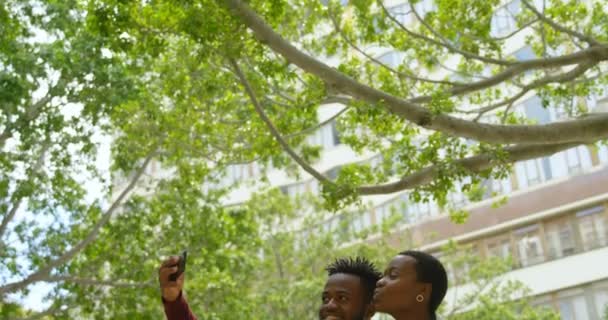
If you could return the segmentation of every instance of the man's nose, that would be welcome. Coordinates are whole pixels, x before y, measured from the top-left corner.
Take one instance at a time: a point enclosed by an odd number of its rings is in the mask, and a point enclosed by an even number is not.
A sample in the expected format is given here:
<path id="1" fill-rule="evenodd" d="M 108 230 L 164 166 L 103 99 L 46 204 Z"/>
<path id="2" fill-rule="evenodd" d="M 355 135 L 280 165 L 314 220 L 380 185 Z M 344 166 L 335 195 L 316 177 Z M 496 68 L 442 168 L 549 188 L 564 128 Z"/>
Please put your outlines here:
<path id="1" fill-rule="evenodd" d="M 332 298 L 324 305 L 324 309 L 329 310 L 333 310 L 337 309 L 337 306 L 336 299 Z"/>
<path id="2" fill-rule="evenodd" d="M 376 286 L 378 288 L 382 287 L 386 284 L 385 283 L 384 277 L 382 278 L 381 279 L 377 281 Z"/>

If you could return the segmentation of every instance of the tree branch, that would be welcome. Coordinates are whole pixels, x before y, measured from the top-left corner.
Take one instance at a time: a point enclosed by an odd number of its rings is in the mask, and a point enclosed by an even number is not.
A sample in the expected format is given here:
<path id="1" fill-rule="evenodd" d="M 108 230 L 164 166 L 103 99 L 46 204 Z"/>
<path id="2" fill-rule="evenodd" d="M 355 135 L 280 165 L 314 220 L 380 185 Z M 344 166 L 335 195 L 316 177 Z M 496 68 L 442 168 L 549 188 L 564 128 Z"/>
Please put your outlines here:
<path id="1" fill-rule="evenodd" d="M 373 186 L 361 186 L 356 189 L 362 195 L 387 194 L 414 188 L 421 185 L 427 184 L 437 177 L 440 172 L 441 166 L 437 165 L 432 165 L 418 171 L 418 172 L 402 177 L 399 181 Z M 514 162 L 532 159 L 549 155 L 583 144 L 583 142 L 577 143 L 568 143 L 538 146 L 534 145 L 521 145 L 505 148 L 503 152 L 507 155 L 506 162 Z M 453 164 L 464 169 L 470 173 L 477 173 L 491 168 L 496 165 L 497 160 L 491 155 L 486 154 L 482 154 L 454 161 Z"/>
<path id="2" fill-rule="evenodd" d="M 39 281 L 50 282 L 66 282 L 73 283 L 81 285 L 90 286 L 101 286 L 119 288 L 142 288 L 154 286 L 155 284 L 154 280 L 143 282 L 124 282 L 108 280 L 101 280 L 62 275 L 60 276 L 50 276 L 41 278 Z"/>
<path id="3" fill-rule="evenodd" d="M 337 113 L 331 117 L 320 123 L 314 126 L 295 133 L 289 134 L 284 136 L 285 139 L 289 139 L 293 137 L 308 133 L 313 132 L 322 127 L 330 123 L 339 117 L 348 110 L 348 107 L 345 107 Z"/>
<path id="4" fill-rule="evenodd" d="M 452 88 L 446 91 L 452 96 L 457 96 L 492 87 L 512 78 L 531 69 L 535 66 L 540 67 L 540 64 L 543 60 L 548 61 L 553 59 L 551 58 L 543 58 L 545 59 L 530 60 L 524 61 L 512 66 L 497 74 L 489 78 L 465 85 Z M 432 100 L 432 96 L 421 96 L 414 98 L 406 100 L 413 103 L 426 103 Z M 569 60 L 567 64 L 577 64 L 583 61 L 592 59 L 591 56 L 576 54 L 577 58 L 574 60 Z M 536 61 L 535 65 L 528 63 L 530 61 Z M 561 63 L 555 62 L 557 64 L 553 67 L 559 67 Z M 549 66 L 544 66 L 541 68 L 552 68 Z M 558 58 L 563 58 L 567 56 L 563 56 Z M 593 60 L 595 65 L 597 61 Z"/>
<path id="5" fill-rule="evenodd" d="M 595 39 L 589 36 L 583 34 L 574 30 L 569 29 L 559 24 L 543 14 L 539 11 L 530 3 L 526 0 L 521 0 L 524 5 L 536 15 L 539 19 L 547 24 L 556 30 L 567 34 L 587 43 L 592 46 L 599 46 L 606 45 L 601 43 Z"/>
<path id="6" fill-rule="evenodd" d="M 255 110 L 269 129 L 271 133 L 282 147 L 292 158 L 295 161 L 306 171 L 321 182 L 329 182 L 329 180 L 322 174 L 317 171 L 307 163 L 294 152 L 268 117 L 259 103 L 251 86 L 247 79 L 235 60 L 230 59 L 230 63 L 239 77 L 242 85 L 244 86 L 246 92 L 250 98 Z"/>
<path id="7" fill-rule="evenodd" d="M 327 9 L 330 11 L 328 15 L 333 24 L 336 31 L 347 44 L 351 47 L 369 60 L 401 78 L 411 79 L 416 81 L 455 86 L 460 85 L 463 83 L 458 83 L 447 81 L 429 79 L 415 76 L 399 71 L 389 66 L 377 59 L 370 55 L 360 48 L 350 39 L 344 33 L 340 27 L 338 22 L 333 15 L 330 9 Z"/>
<path id="8" fill-rule="evenodd" d="M 467 51 L 465 51 L 455 47 L 446 41 L 438 41 L 434 39 L 418 33 L 414 32 L 406 27 L 392 15 L 384 5 L 381 0 L 377 1 L 377 2 L 391 21 L 398 25 L 400 29 L 401 29 L 411 36 L 418 39 L 431 43 L 437 46 L 442 47 L 453 53 L 457 53 L 467 58 L 482 61 L 482 62 L 500 65 L 507 65 L 511 64 L 511 62 L 504 60 L 495 59 L 487 57 L 483 57 Z M 418 15 L 416 11 L 412 8 L 412 10 L 416 15 L 419 21 L 424 24 L 424 20 Z M 432 28 L 428 30 L 434 31 Z M 443 39 L 442 37 L 439 38 Z"/>
<path id="9" fill-rule="evenodd" d="M 11 208 L 6 214 L 3 218 L 0 224 L 0 239 L 4 236 L 10 222 L 13 219 L 21 205 L 24 197 L 22 196 L 17 196 L 13 201 Z M 50 147 L 50 142 L 45 142 L 39 155 L 32 169 L 35 173 L 39 170 L 44 162 L 44 158 Z M 2 247 L 1 240 L 0 242 L 0 247 Z"/>
<path id="10" fill-rule="evenodd" d="M 51 261 L 45 266 L 39 269 L 22 280 L 0 286 L 0 297 L 4 294 L 16 291 L 42 279 L 48 276 L 53 269 L 67 262 L 71 259 L 78 253 L 95 240 L 101 229 L 110 219 L 126 197 L 136 185 L 146 168 L 157 152 L 157 148 L 154 146 L 154 150 L 150 152 L 140 167 L 133 176 L 128 186 L 124 189 L 107 210 L 103 214 L 100 219 L 93 227 L 87 236 L 77 244 L 59 257 Z"/>
<path id="11" fill-rule="evenodd" d="M 584 74 L 589 69 L 594 66 L 594 62 L 583 62 L 575 68 L 567 72 L 556 75 L 544 77 L 524 86 L 519 93 L 512 97 L 495 104 L 482 108 L 465 112 L 466 113 L 479 113 L 479 117 L 488 112 L 506 105 L 511 105 L 527 93 L 532 90 L 551 83 L 561 83 L 568 82 Z"/>
<path id="12" fill-rule="evenodd" d="M 35 103 L 26 109 L 25 114 L 24 121 L 28 122 L 32 121 L 38 117 L 42 112 L 43 107 L 52 100 L 52 96 L 50 95 L 51 87 L 45 96 Z M 3 131 L 0 135 L 0 150 L 4 147 L 5 142 L 11 137 L 13 133 L 12 131 L 14 128 L 9 124 L 7 124 Z"/>
<path id="13" fill-rule="evenodd" d="M 512 64 L 512 62 L 504 60 L 490 58 L 488 57 L 483 57 L 470 52 L 459 49 L 455 47 L 448 42 L 438 41 L 434 39 L 418 33 L 414 32 L 410 30 L 406 27 L 392 15 L 384 5 L 381 0 L 378 0 L 377 3 L 383 10 L 389 19 L 399 26 L 400 28 L 411 36 L 419 39 L 436 45 L 444 48 L 451 52 L 460 54 L 464 57 L 488 63 L 499 65 L 507 66 Z M 412 6 L 412 10 L 417 17 L 421 23 L 425 24 L 425 21 L 417 13 Z M 429 30 L 434 31 L 432 28 Z"/>
<path id="14" fill-rule="evenodd" d="M 12 320 L 31 320 L 46 319 L 47 316 L 52 316 L 59 308 L 59 307 L 55 305 L 51 305 L 50 307 L 43 311 L 32 314 L 24 318 L 20 318 L 14 319 Z"/>
<path id="15" fill-rule="evenodd" d="M 600 115 L 585 119 L 540 125 L 497 125 L 485 124 L 457 118 L 444 114 L 435 115 L 431 111 L 416 104 L 360 83 L 331 67 L 300 51 L 275 32 L 246 4 L 241 0 L 223 0 L 224 4 L 251 29 L 258 39 L 291 62 L 324 80 L 328 85 L 337 90 L 369 103 L 383 105 L 391 112 L 422 127 L 455 136 L 492 143 L 511 144 L 525 143 L 530 144 L 551 144 L 584 141 L 593 141 L 608 137 L 608 126 L 605 125 L 608 120 L 608 115 Z M 522 61 L 506 69 L 503 73 L 514 74 L 523 72 L 533 68 L 550 68 L 580 63 L 581 59 L 608 60 L 608 48 L 598 47 L 593 47 L 576 53 L 560 57 Z M 568 135 L 559 134 L 568 131 Z"/>

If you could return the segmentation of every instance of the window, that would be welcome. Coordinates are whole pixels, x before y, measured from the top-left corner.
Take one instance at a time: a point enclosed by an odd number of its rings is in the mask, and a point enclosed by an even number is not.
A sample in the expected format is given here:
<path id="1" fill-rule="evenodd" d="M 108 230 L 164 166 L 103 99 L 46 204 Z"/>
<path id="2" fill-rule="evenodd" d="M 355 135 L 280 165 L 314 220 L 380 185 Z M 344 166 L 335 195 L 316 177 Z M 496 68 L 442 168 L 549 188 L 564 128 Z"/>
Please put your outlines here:
<path id="1" fill-rule="evenodd" d="M 338 145 L 341 143 L 339 135 L 339 132 L 337 128 L 337 124 L 336 121 L 332 121 L 331 125 L 333 138 L 333 145 Z"/>
<path id="2" fill-rule="evenodd" d="M 337 177 L 339 173 L 340 169 L 340 167 L 336 167 L 332 169 L 331 169 L 326 173 L 327 177 L 331 180 L 335 180 Z"/>
<path id="3" fill-rule="evenodd" d="M 526 180 L 528 186 L 532 186 L 541 182 L 542 180 L 542 175 L 540 170 L 540 166 L 538 162 L 538 159 L 531 159 L 533 160 L 528 160 L 523 162 L 525 174 L 525 182 Z"/>
<path id="4" fill-rule="evenodd" d="M 313 194 L 319 194 L 320 190 L 319 191 L 320 186 L 318 180 L 314 179 L 312 179 L 308 184 L 309 191 Z"/>
<path id="5" fill-rule="evenodd" d="M 463 207 L 467 204 L 468 200 L 466 196 L 462 191 L 462 185 L 459 183 L 457 183 L 454 191 L 450 192 L 449 197 L 450 201 L 454 207 L 458 208 L 462 208 Z"/>
<path id="6" fill-rule="evenodd" d="M 607 163 L 608 163 L 608 147 L 605 145 L 601 145 L 598 149 L 598 155 L 600 163 L 604 164 Z"/>
<path id="7" fill-rule="evenodd" d="M 512 191 L 511 184 L 509 178 L 506 178 L 501 180 L 497 180 L 495 179 L 491 181 L 491 196 L 494 196 L 507 194 L 511 192 Z"/>
<path id="8" fill-rule="evenodd" d="M 558 258 L 569 255 L 574 254 L 576 251 L 574 236 L 574 230 L 568 220 L 565 220 L 547 224 L 545 234 L 546 232 L 548 251 L 548 257 L 552 259 Z"/>
<path id="9" fill-rule="evenodd" d="M 390 216 L 390 211 L 388 207 L 388 205 L 382 205 L 382 206 L 375 208 L 374 213 L 375 211 L 376 224 L 380 224 Z"/>
<path id="10" fill-rule="evenodd" d="M 511 242 L 509 236 L 503 236 L 497 238 L 491 239 L 486 241 L 487 245 L 487 252 L 489 256 L 494 257 L 499 257 L 504 259 L 508 259 L 511 255 Z"/>
<path id="11" fill-rule="evenodd" d="M 514 52 L 513 55 L 517 61 L 523 61 L 535 59 L 537 58 L 536 55 L 533 50 L 530 46 L 526 46 Z"/>
<path id="12" fill-rule="evenodd" d="M 582 172 L 582 164 L 581 157 L 579 152 L 579 148 L 577 147 L 578 148 L 573 148 L 565 151 L 565 155 L 567 167 L 570 174 L 576 174 Z"/>
<path id="13" fill-rule="evenodd" d="M 388 52 L 383 54 L 378 57 L 377 60 L 390 67 L 395 68 L 399 66 L 403 60 L 403 54 L 396 51 L 390 51 Z"/>
<path id="14" fill-rule="evenodd" d="M 411 208 L 409 204 L 409 194 L 405 193 L 402 193 L 395 201 L 395 206 L 398 211 L 402 213 L 402 219 L 405 223 L 409 223 L 415 221 L 411 212 Z"/>
<path id="15" fill-rule="evenodd" d="M 332 147 L 336 145 L 336 138 L 334 135 L 335 130 L 333 124 L 328 124 L 323 126 L 317 130 L 312 134 L 308 136 L 306 140 L 309 145 L 317 146 L 321 146 L 323 148 L 328 148 Z"/>
<path id="16" fill-rule="evenodd" d="M 412 23 L 414 16 L 410 9 L 409 5 L 408 3 L 404 3 L 390 8 L 388 8 L 389 13 L 398 21 L 403 25 L 406 26 Z"/>
<path id="17" fill-rule="evenodd" d="M 380 155 L 377 155 L 368 160 L 368 163 L 372 169 L 375 169 L 381 167 L 383 161 L 383 157 L 382 154 L 378 154 Z"/>
<path id="18" fill-rule="evenodd" d="M 540 263 L 544 261 L 544 256 L 541 238 L 538 225 L 532 225 L 515 231 L 519 262 L 523 268 L 524 267 Z"/>
<path id="19" fill-rule="evenodd" d="M 598 315 L 604 315 L 606 311 L 607 313 L 608 311 L 608 288 L 597 288 L 595 294 L 595 303 L 597 310 Z"/>
<path id="20" fill-rule="evenodd" d="M 516 30 L 517 26 L 515 17 L 521 12 L 521 5 L 519 0 L 515 0 L 498 9 L 492 18 L 491 25 L 491 34 L 496 37 L 504 36 Z"/>
<path id="21" fill-rule="evenodd" d="M 535 120 L 539 124 L 545 124 L 550 122 L 551 120 L 550 112 L 542 106 L 541 100 L 538 96 L 534 96 L 523 102 L 524 108 L 525 113 L 527 118 Z"/>
<path id="22" fill-rule="evenodd" d="M 420 1 L 414 5 L 414 7 L 417 13 L 423 18 L 425 17 L 427 13 L 437 10 L 435 4 L 433 0 L 422 0 Z"/>
<path id="23" fill-rule="evenodd" d="M 353 231 L 358 232 L 362 231 L 370 227 L 371 227 L 371 217 L 370 212 L 364 212 L 360 213 L 355 213 L 356 217 L 353 219 L 352 223 Z"/>
<path id="24" fill-rule="evenodd" d="M 587 320 L 589 317 L 586 302 L 584 297 L 582 293 L 580 294 L 560 299 L 558 305 L 562 320 Z"/>
<path id="25" fill-rule="evenodd" d="M 595 207 L 580 211 L 576 215 L 578 219 L 578 226 L 582 241 L 583 247 L 585 251 L 608 245 L 607 244 L 608 232 L 608 222 L 607 220 L 604 205 Z"/>
<path id="26" fill-rule="evenodd" d="M 285 188 L 285 193 L 289 196 L 293 198 L 301 195 L 307 192 L 307 186 L 305 182 L 301 183 L 298 183 L 290 185 Z"/>

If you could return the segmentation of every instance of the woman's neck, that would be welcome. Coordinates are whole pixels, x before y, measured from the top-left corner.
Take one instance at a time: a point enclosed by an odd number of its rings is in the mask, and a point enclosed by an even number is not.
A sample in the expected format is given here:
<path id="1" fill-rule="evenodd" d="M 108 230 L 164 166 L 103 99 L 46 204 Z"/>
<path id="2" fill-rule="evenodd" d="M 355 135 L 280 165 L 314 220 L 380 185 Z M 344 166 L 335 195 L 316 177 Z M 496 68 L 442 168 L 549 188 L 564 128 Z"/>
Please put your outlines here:
<path id="1" fill-rule="evenodd" d="M 429 315 L 428 311 L 424 310 L 405 310 L 397 314 L 392 315 L 395 320 L 431 320 L 431 318 Z"/>

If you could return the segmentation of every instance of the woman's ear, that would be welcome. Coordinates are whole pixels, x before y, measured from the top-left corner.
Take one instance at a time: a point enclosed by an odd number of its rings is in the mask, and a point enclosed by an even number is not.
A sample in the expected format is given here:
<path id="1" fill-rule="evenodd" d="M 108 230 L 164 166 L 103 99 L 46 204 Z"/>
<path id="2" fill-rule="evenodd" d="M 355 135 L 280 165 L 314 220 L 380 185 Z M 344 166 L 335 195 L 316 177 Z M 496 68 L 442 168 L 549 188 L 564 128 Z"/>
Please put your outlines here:
<path id="1" fill-rule="evenodd" d="M 428 283 L 425 283 L 422 288 L 423 292 L 421 293 L 424 297 L 425 300 L 428 301 L 430 300 L 432 292 L 432 284 Z"/>

